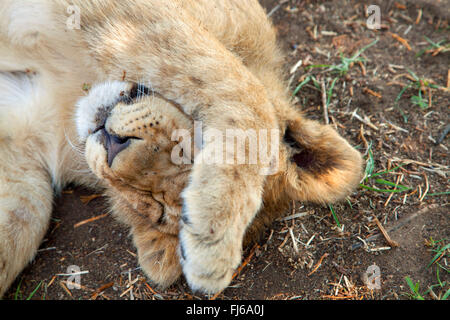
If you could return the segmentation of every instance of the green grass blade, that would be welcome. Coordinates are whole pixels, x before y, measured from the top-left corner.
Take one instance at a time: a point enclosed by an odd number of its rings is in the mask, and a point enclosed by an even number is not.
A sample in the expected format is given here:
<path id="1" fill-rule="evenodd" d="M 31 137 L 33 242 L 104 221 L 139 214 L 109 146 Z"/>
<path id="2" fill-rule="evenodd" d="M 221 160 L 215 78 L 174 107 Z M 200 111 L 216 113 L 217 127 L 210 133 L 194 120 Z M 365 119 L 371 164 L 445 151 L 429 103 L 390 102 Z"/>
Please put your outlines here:
<path id="1" fill-rule="evenodd" d="M 27 298 L 26 300 L 31 300 L 31 299 L 40 287 L 42 283 L 42 282 L 41 280 L 37 287 L 33 290 Z"/>
<path id="2" fill-rule="evenodd" d="M 404 166 L 406 164 L 401 164 L 403 165 L 400 165 L 389 170 L 384 171 L 376 173 L 371 175 L 370 178 L 371 178 L 382 175 L 388 173 L 392 172 Z"/>
<path id="3" fill-rule="evenodd" d="M 419 77 L 411 70 L 408 68 L 406 68 L 408 73 L 410 73 L 410 74 L 415 80 L 416 81 L 420 81 Z"/>
<path id="4" fill-rule="evenodd" d="M 352 59 L 356 59 L 358 57 L 365 51 L 369 48 L 375 45 L 379 40 L 380 39 L 377 39 L 375 40 L 371 43 L 359 50 L 352 58 Z"/>
<path id="5" fill-rule="evenodd" d="M 292 95 L 292 96 L 296 96 L 297 94 L 303 86 L 310 82 L 311 78 L 309 75 L 308 77 L 307 77 L 297 86 Z"/>
<path id="6" fill-rule="evenodd" d="M 383 193 L 399 193 L 404 192 L 404 190 L 394 189 L 380 189 L 364 185 L 365 184 L 360 184 L 360 187 L 368 190 Z"/>
<path id="7" fill-rule="evenodd" d="M 443 253 L 445 251 L 450 248 L 450 243 L 446 245 L 438 250 L 436 254 L 431 261 L 427 266 L 428 269 Z"/>
<path id="8" fill-rule="evenodd" d="M 14 295 L 14 300 L 18 300 L 19 299 L 20 289 L 23 278 L 20 279 L 20 280 L 17 288 Z"/>
<path id="9" fill-rule="evenodd" d="M 446 40 L 442 40 L 436 43 L 431 40 L 431 39 L 426 36 L 423 37 L 435 48 L 439 48 L 441 46 L 441 42 L 442 43 Z"/>
<path id="10" fill-rule="evenodd" d="M 413 298 L 417 299 L 418 300 L 424 300 L 424 298 L 420 295 L 418 291 L 419 289 L 419 283 L 413 284 L 412 280 L 407 276 L 406 278 L 405 276 L 405 281 L 406 281 L 410 289 L 413 294 Z"/>
<path id="11" fill-rule="evenodd" d="M 327 95 L 328 93 L 327 102 L 326 101 L 328 107 L 328 104 L 329 106 L 331 100 L 332 94 L 332 92 L 334 88 L 335 84 L 338 79 L 337 77 L 335 78 L 334 78 L 330 87 L 330 90 L 329 88 Z"/>
<path id="12" fill-rule="evenodd" d="M 436 196 L 445 195 L 449 195 L 450 193 L 450 191 L 445 191 L 447 192 L 430 193 L 425 196 Z"/>
<path id="13" fill-rule="evenodd" d="M 321 64 L 318 64 L 314 65 L 310 65 L 305 67 L 305 70 L 313 69 L 314 68 L 331 68 L 332 66 L 333 65 Z"/>
<path id="14" fill-rule="evenodd" d="M 397 184 L 390 181 L 389 181 L 382 179 L 375 179 L 375 182 L 379 184 L 386 185 L 394 187 L 396 187 L 400 190 L 405 191 L 412 189 L 411 188 L 401 185 L 397 185 Z"/>
<path id="15" fill-rule="evenodd" d="M 332 205 L 329 205 L 329 207 L 331 211 L 333 217 L 338 227 L 341 228 L 341 225 L 339 221 Z"/>
<path id="16" fill-rule="evenodd" d="M 447 300 L 450 295 L 450 290 L 449 288 L 441 299 L 442 300 Z"/>

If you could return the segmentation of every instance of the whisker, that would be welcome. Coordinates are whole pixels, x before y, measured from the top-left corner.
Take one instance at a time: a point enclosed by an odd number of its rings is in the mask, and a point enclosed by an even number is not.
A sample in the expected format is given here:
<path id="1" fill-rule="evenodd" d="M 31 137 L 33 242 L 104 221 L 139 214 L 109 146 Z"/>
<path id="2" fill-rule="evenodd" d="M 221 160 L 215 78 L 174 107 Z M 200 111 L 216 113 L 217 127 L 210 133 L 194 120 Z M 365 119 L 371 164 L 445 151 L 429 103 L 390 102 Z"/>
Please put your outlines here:
<path id="1" fill-rule="evenodd" d="M 69 137 L 67 133 L 66 128 L 64 128 L 64 133 L 66 140 L 74 151 L 80 155 L 84 155 L 84 149 L 82 147 L 74 145 L 73 143 Z"/>
<path id="2" fill-rule="evenodd" d="M 93 172 L 89 169 L 74 169 L 70 168 L 68 169 L 72 172 L 80 173 L 84 173 L 88 174 Z"/>
<path id="3" fill-rule="evenodd" d="M 153 96 L 154 98 L 155 93 L 153 88 L 150 82 L 146 81 L 138 81 L 137 86 L 138 84 L 138 94 L 136 100 L 136 102 L 141 102 L 142 98 L 150 96 L 147 94 L 146 93 L 146 88 L 150 90 L 152 98 Z"/>

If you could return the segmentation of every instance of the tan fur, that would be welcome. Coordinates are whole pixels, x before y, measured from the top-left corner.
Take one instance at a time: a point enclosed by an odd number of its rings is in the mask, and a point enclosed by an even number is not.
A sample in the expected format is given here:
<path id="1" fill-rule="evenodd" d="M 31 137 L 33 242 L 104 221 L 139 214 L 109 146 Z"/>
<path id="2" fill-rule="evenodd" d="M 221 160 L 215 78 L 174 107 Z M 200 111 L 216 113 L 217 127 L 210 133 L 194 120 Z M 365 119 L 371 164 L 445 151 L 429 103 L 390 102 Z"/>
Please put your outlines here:
<path id="1" fill-rule="evenodd" d="M 4 0 L 0 10 L 0 94 L 15 95 L 15 91 L 1 86 L 2 76 L 5 83 L 14 82 L 29 100 L 11 99 L 0 104 L 0 270 L 0 296 L 34 254 L 46 229 L 51 210 L 52 186 L 61 187 L 70 182 L 92 186 L 106 185 L 113 212 L 122 221 L 130 225 L 143 269 L 151 279 L 161 286 L 166 286 L 176 280 L 182 272 L 193 289 L 213 293 L 227 286 L 235 269 L 239 265 L 245 233 L 247 242 L 255 238 L 262 228 L 282 213 L 281 207 L 290 199 L 327 203 L 344 198 L 360 180 L 361 159 L 358 153 L 331 128 L 306 119 L 291 105 L 281 73 L 283 57 L 278 48 L 274 29 L 256 0 L 191 0 L 77 1 Z M 177 143 L 170 140 L 173 130 L 183 128 L 192 133 L 194 120 L 201 121 L 205 129 L 279 129 L 279 173 L 267 176 L 259 174 L 265 164 L 207 164 L 197 161 L 193 164 L 178 165 L 170 161 L 170 154 Z M 102 132 L 87 132 L 86 157 L 89 167 L 100 180 L 96 180 L 86 169 L 86 163 L 77 151 L 82 145 L 77 139 L 73 118 L 75 102 L 84 95 L 83 86 L 107 80 L 125 80 L 131 83 L 141 82 L 156 93 L 138 99 L 131 104 L 120 102 L 97 111 L 93 120 L 106 120 L 105 130 L 112 135 L 138 138 L 118 154 L 110 166 Z M 66 29 L 67 9 L 71 4 L 80 7 L 81 29 Z M 199 153 L 200 157 L 215 146 L 207 143 Z M 29 91 L 22 81 L 34 83 Z M 14 80 L 6 79 L 15 71 Z"/>

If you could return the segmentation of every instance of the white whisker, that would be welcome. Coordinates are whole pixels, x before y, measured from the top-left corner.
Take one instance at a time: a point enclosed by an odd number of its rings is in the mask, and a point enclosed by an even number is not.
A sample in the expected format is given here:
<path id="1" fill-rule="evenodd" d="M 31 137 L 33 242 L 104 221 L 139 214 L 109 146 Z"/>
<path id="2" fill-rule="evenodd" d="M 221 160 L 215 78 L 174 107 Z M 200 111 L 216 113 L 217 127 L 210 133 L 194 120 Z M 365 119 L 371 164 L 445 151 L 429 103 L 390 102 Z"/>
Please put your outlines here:
<path id="1" fill-rule="evenodd" d="M 84 149 L 82 147 L 74 145 L 73 143 L 69 137 L 67 133 L 66 128 L 64 128 L 64 133 L 66 140 L 74 151 L 80 155 L 84 155 Z"/>
<path id="2" fill-rule="evenodd" d="M 74 169 L 70 168 L 69 170 L 72 172 L 81 173 L 89 174 L 93 172 L 89 169 Z"/>

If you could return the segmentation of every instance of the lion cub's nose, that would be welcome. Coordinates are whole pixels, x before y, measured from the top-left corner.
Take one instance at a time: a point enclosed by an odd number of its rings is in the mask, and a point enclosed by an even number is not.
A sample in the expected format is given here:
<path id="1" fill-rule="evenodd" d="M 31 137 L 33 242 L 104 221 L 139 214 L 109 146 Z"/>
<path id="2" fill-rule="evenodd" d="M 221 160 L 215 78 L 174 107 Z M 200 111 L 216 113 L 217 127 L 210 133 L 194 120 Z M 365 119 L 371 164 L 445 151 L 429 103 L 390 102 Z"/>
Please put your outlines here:
<path id="1" fill-rule="evenodd" d="M 102 128 L 101 131 L 104 138 L 104 145 L 107 153 L 107 157 L 108 165 L 110 168 L 116 156 L 130 145 L 131 141 L 131 137 L 121 137 L 113 135 L 111 135 L 107 132 L 105 128 Z"/>

